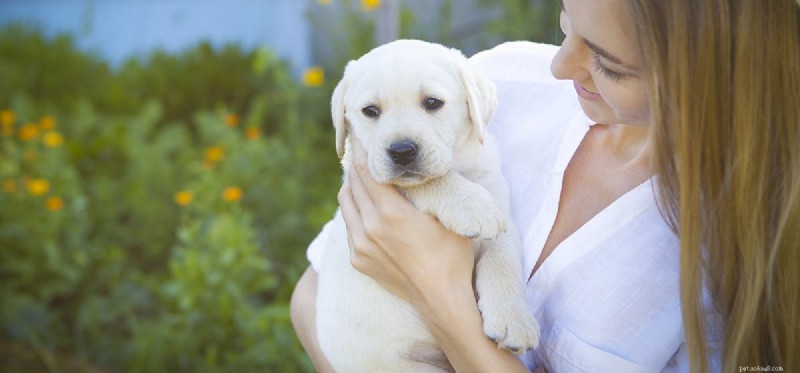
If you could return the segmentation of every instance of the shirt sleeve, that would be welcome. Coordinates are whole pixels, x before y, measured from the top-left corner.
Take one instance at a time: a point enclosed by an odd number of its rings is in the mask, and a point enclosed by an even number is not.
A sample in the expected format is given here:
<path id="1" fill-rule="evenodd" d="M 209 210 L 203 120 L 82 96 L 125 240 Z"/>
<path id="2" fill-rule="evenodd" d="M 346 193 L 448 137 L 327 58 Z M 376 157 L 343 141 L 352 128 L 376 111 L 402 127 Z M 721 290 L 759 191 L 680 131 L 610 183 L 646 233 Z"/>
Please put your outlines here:
<path id="1" fill-rule="evenodd" d="M 321 267 L 325 248 L 330 235 L 331 225 L 330 220 L 322 229 L 313 241 L 308 246 L 306 255 L 312 268 L 318 273 Z"/>
<path id="2" fill-rule="evenodd" d="M 558 50 L 557 46 L 546 44 L 523 41 L 515 41 L 501 44 L 491 49 L 477 53 L 469 58 L 469 64 L 488 78 L 495 81 L 510 81 L 520 83 L 549 83 L 555 81 L 550 69 L 551 62 Z"/>

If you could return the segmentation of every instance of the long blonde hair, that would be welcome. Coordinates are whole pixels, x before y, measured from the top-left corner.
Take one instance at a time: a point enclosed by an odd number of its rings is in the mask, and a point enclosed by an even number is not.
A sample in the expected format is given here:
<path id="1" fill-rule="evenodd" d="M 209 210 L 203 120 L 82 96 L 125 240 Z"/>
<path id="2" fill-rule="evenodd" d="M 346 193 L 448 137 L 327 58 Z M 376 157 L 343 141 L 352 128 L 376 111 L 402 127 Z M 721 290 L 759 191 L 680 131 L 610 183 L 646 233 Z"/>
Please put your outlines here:
<path id="1" fill-rule="evenodd" d="M 681 239 L 681 292 L 685 334 L 693 372 L 706 372 L 709 368 L 709 322 L 703 300 L 704 287 L 709 291 L 714 309 L 722 317 L 721 369 L 732 373 L 743 367 L 780 367 L 787 372 L 800 372 L 800 188 L 800 6 L 796 0 L 627 0 L 649 81 L 659 202 L 663 213 Z"/>

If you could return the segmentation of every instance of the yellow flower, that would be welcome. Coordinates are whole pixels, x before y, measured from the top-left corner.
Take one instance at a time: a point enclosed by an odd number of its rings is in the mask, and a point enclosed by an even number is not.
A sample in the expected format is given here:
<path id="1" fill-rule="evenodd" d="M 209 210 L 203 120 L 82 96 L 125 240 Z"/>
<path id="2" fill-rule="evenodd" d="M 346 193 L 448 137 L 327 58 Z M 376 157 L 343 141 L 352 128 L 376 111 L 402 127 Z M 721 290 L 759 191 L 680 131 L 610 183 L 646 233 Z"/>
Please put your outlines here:
<path id="1" fill-rule="evenodd" d="M 45 202 L 45 206 L 47 210 L 54 211 L 58 211 L 64 208 L 64 202 L 62 198 L 58 196 L 50 196 Z"/>
<path id="2" fill-rule="evenodd" d="M 377 8 L 381 5 L 381 1 L 379 0 L 362 0 L 362 8 L 367 11 L 371 11 Z"/>
<path id="3" fill-rule="evenodd" d="M 0 124 L 5 127 L 7 126 L 11 126 L 15 123 L 16 117 L 14 112 L 10 110 L 4 110 L 0 111 Z"/>
<path id="4" fill-rule="evenodd" d="M 40 119 L 39 123 L 40 129 L 45 130 L 49 130 L 54 128 L 56 124 L 56 119 L 51 116 L 44 116 Z"/>
<path id="5" fill-rule="evenodd" d="M 193 201 L 194 194 L 192 191 L 184 190 L 186 191 L 181 191 L 175 194 L 174 199 L 177 204 L 183 206 L 187 205 Z"/>
<path id="6" fill-rule="evenodd" d="M 249 140 L 254 140 L 259 138 L 260 136 L 260 131 L 258 127 L 248 127 L 245 131 L 245 137 Z"/>
<path id="7" fill-rule="evenodd" d="M 226 126 L 231 127 L 236 127 L 240 124 L 240 119 L 238 115 L 231 113 L 226 115 L 224 121 Z"/>
<path id="8" fill-rule="evenodd" d="M 331 2 L 331 0 L 317 0 L 318 3 L 324 5 L 329 5 Z"/>
<path id="9" fill-rule="evenodd" d="M 302 77 L 302 81 L 304 85 L 311 87 L 317 87 L 321 86 L 324 82 L 324 73 L 323 69 L 319 66 L 313 66 L 305 71 Z"/>
<path id="10" fill-rule="evenodd" d="M 39 136 L 39 127 L 34 123 L 27 123 L 20 128 L 19 133 L 19 138 L 24 141 L 31 140 Z"/>
<path id="11" fill-rule="evenodd" d="M 221 160 L 224 158 L 224 149 L 219 146 L 213 146 L 205 149 L 205 159 L 206 163 L 210 163 L 212 164 Z"/>
<path id="12" fill-rule="evenodd" d="M 40 196 L 46 194 L 49 190 L 50 186 L 48 181 L 40 178 L 32 179 L 26 182 L 26 187 L 29 193 L 34 196 Z"/>
<path id="13" fill-rule="evenodd" d="M 238 202 L 242 197 L 243 193 L 241 189 L 237 187 L 233 186 L 225 189 L 224 188 L 223 195 L 223 199 L 229 202 Z"/>
<path id="14" fill-rule="evenodd" d="M 56 131 L 48 131 L 43 135 L 42 140 L 45 146 L 53 148 L 58 147 L 62 145 L 64 140 L 62 135 Z"/>

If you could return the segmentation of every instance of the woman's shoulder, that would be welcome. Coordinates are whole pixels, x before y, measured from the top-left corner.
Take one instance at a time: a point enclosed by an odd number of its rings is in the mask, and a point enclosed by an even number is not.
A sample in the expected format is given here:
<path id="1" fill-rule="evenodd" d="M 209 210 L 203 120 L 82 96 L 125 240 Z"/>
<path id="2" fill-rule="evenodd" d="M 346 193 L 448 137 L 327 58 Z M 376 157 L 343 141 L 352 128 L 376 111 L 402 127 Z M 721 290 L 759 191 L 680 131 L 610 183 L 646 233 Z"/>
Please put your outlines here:
<path id="1" fill-rule="evenodd" d="M 488 50 L 477 53 L 469 59 L 472 66 L 491 79 L 497 81 L 532 82 L 542 83 L 555 80 L 550 71 L 550 64 L 559 48 L 554 45 L 524 41 L 505 42 Z"/>

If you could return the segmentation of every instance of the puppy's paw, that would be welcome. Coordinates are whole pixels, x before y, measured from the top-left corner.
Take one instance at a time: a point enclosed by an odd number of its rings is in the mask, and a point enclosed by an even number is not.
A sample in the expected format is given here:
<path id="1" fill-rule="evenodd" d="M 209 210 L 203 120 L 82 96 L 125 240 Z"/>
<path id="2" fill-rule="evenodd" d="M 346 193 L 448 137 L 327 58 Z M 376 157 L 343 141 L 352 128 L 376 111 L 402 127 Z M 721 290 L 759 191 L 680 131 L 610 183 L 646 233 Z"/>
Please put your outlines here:
<path id="1" fill-rule="evenodd" d="M 494 197 L 481 187 L 475 187 L 469 194 L 465 194 L 460 198 L 454 200 L 452 208 L 446 208 L 439 212 L 438 217 L 442 224 L 449 229 L 459 234 L 469 238 L 492 239 L 506 231 L 506 217 Z"/>
<path id="2" fill-rule="evenodd" d="M 497 343 L 499 347 L 510 351 L 519 354 L 535 349 L 538 345 L 539 339 L 539 324 L 531 314 L 522 302 L 502 302 L 506 304 L 482 304 L 479 301 L 479 307 L 481 310 L 484 323 L 484 333 L 491 339 Z"/>

